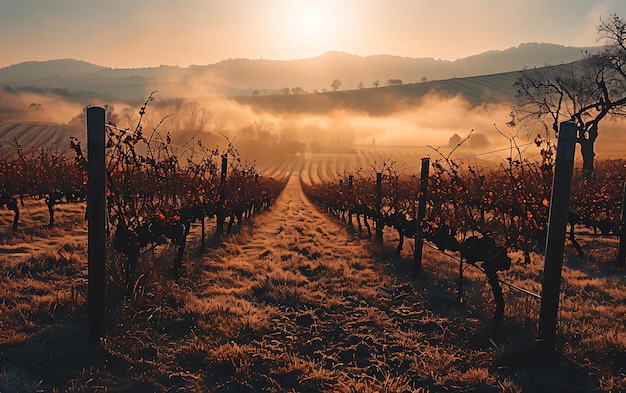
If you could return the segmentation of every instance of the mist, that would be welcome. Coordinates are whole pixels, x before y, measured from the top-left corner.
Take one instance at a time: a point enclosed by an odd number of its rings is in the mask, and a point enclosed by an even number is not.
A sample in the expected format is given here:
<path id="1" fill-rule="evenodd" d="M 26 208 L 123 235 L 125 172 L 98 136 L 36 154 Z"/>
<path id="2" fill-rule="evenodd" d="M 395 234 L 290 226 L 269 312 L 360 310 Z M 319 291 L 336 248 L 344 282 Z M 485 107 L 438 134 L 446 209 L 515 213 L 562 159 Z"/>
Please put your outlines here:
<path id="1" fill-rule="evenodd" d="M 189 100 L 197 102 L 212 113 L 209 132 L 217 132 L 235 138 L 241 138 L 240 131 L 245 128 L 254 127 L 255 122 L 262 122 L 274 135 L 283 137 L 288 136 L 305 144 L 330 145 L 424 146 L 428 145 L 445 146 L 454 134 L 465 136 L 472 130 L 475 136 L 482 134 L 493 146 L 507 142 L 495 129 L 494 123 L 503 128 L 505 123 L 510 120 L 511 103 L 487 103 L 477 106 L 471 103 L 460 95 L 452 96 L 431 92 L 419 98 L 390 93 L 372 95 L 373 89 L 364 89 L 350 92 L 349 103 L 330 101 L 331 94 L 307 94 L 284 96 L 256 97 L 260 100 L 281 101 L 277 104 L 259 105 L 220 95 L 220 80 L 211 74 L 205 73 L 182 83 L 165 86 L 161 83 L 156 83 L 150 87 L 158 91 L 155 101 L 166 100 L 170 97 L 185 97 Z M 282 103 L 294 100 L 301 102 L 287 109 Z M 162 126 L 168 126 L 167 120 Z"/>
<path id="2" fill-rule="evenodd" d="M 67 123 L 74 117 L 81 113 L 83 109 L 83 105 L 65 100 L 54 94 L 43 94 L 27 92 L 17 92 L 0 87 L 0 121 L 7 122 L 42 122 Z"/>
<path id="3" fill-rule="evenodd" d="M 458 142 L 470 136 L 457 150 L 463 154 L 478 154 L 511 147 L 511 136 L 518 145 L 531 142 L 537 134 L 546 134 L 542 129 L 537 131 L 513 129 L 507 126 L 512 106 L 510 102 L 487 102 L 476 106 L 461 95 L 452 96 L 432 91 L 420 97 L 410 97 L 386 93 L 382 103 L 364 100 L 357 105 L 339 105 L 328 111 L 312 109 L 285 110 L 283 106 L 259 106 L 221 95 L 217 86 L 220 81 L 207 74 L 196 79 L 170 85 L 154 93 L 154 100 L 149 102 L 142 123 L 146 132 L 156 129 L 163 136 L 169 132 L 175 145 L 183 146 L 192 140 L 202 140 L 206 146 L 234 144 L 247 159 L 277 158 L 307 152 L 329 152 L 354 153 L 358 147 L 377 148 L 414 148 L 434 147 L 445 153 L 457 147 Z M 5 122 L 31 122 L 76 123 L 84 113 L 84 105 L 67 101 L 51 94 L 17 93 L 0 90 L 0 121 Z M 623 120 L 603 122 L 596 145 L 598 156 L 622 156 L 626 142 Z M 118 127 L 134 129 L 139 119 L 139 106 L 121 101 L 103 100 L 92 105 L 106 105 L 112 108 L 111 119 Z M 329 96 L 322 94 L 279 97 L 283 101 L 291 99 L 307 100 L 307 96 L 317 96 L 316 102 Z M 375 89 L 364 89 L 363 94 Z"/>

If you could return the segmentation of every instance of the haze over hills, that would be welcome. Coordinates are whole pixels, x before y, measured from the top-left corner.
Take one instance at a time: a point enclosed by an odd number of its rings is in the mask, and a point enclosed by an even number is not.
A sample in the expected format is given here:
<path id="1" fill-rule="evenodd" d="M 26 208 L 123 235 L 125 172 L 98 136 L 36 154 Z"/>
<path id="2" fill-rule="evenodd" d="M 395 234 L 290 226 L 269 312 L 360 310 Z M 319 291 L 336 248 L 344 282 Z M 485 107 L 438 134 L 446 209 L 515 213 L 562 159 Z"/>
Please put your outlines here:
<path id="1" fill-rule="evenodd" d="M 447 146 L 452 137 L 466 136 L 471 129 L 475 147 L 491 149 L 510 142 L 493 126 L 506 127 L 515 99 L 514 83 L 525 69 L 541 68 L 548 65 L 574 65 L 584 57 L 584 50 L 594 51 L 600 48 L 577 48 L 546 44 L 525 44 L 503 51 L 493 51 L 454 61 L 406 58 L 386 55 L 361 57 L 333 51 L 315 58 L 290 61 L 231 59 L 213 65 L 184 67 L 167 66 L 127 69 L 113 69 L 77 60 L 55 60 L 23 63 L 0 69 L 0 138 L 10 141 L 17 135 L 22 146 L 29 145 L 30 137 L 23 130 L 55 124 L 69 127 L 54 127 L 54 139 L 65 142 L 83 126 L 84 108 L 88 105 L 113 105 L 122 127 L 133 127 L 137 110 L 152 91 L 158 91 L 146 118 L 149 124 L 159 124 L 175 134 L 182 145 L 199 130 L 204 141 L 217 141 L 222 135 L 241 136 L 238 149 L 245 150 L 241 145 L 248 135 L 269 130 L 276 135 L 286 135 L 308 145 L 351 148 L 351 144 L 385 146 Z M 605 154 L 623 154 L 624 136 L 621 123 L 604 125 L 597 151 Z M 331 83 L 335 78 L 343 82 L 337 91 L 332 91 Z M 401 84 L 387 84 L 389 79 L 403 80 Z M 379 81 L 379 87 L 371 88 L 374 81 Z M 249 149 L 259 149 L 255 143 Z"/>
<path id="2" fill-rule="evenodd" d="M 451 61 L 429 58 L 411 58 L 387 55 L 357 56 L 342 52 L 330 52 L 314 58 L 288 61 L 237 59 L 228 59 L 215 64 L 184 67 L 168 66 L 122 69 L 116 69 L 72 59 L 25 62 L 0 69 L 0 84 L 15 90 L 44 92 L 56 89 L 56 94 L 65 94 L 73 99 L 96 96 L 109 96 L 125 99 L 144 99 L 151 90 L 158 90 L 165 95 L 178 96 L 200 96 L 221 95 L 226 96 L 267 95 L 278 94 L 282 88 L 299 88 L 301 93 L 332 90 L 331 83 L 335 78 L 342 82 L 339 90 L 351 90 L 360 87 L 370 87 L 377 83 L 382 87 L 390 80 L 400 81 L 404 84 L 494 74 L 572 62 L 582 59 L 585 51 L 597 51 L 597 47 L 588 48 L 566 47 L 554 44 L 528 43 L 502 51 L 491 51 L 462 59 Z"/>

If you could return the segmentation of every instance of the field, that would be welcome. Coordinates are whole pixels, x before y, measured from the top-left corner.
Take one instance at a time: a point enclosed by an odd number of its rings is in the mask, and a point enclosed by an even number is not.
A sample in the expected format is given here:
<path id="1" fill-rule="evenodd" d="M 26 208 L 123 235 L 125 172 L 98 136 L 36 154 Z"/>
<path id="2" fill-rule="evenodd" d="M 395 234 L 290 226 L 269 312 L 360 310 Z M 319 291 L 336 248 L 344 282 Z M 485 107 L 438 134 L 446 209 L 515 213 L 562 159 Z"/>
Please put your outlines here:
<path id="1" fill-rule="evenodd" d="M 120 270 L 122 256 L 111 250 L 109 256 L 107 336 L 96 346 L 87 339 L 87 252 L 84 202 L 57 205 L 55 228 L 45 228 L 48 213 L 44 201 L 25 199 L 18 232 L 11 234 L 12 212 L 3 209 L 0 216 L 0 392 L 158 392 L 162 391 L 215 392 L 437 392 L 452 391 L 499 392 L 622 391 L 626 389 L 626 298 L 624 272 L 616 267 L 617 237 L 598 235 L 577 225 L 577 238 L 586 255 L 582 259 L 567 242 L 559 323 L 559 355 L 552 359 L 541 358 L 535 345 L 540 300 L 517 289 L 540 294 L 543 256 L 533 251 L 527 264 L 521 255 L 513 255 L 514 266 L 499 277 L 513 287 L 504 286 L 506 305 L 504 323 L 492 327 L 493 297 L 482 271 L 467 268 L 464 301 L 457 301 L 458 253 L 443 253 L 425 246 L 422 278 L 413 276 L 413 240 L 407 240 L 399 256 L 394 253 L 396 233 L 386 228 L 382 245 L 335 217 L 326 214 L 303 194 L 301 185 L 337 180 L 340 174 L 368 169 L 383 161 L 393 161 L 407 173 L 418 173 L 420 159 L 427 152 L 408 149 L 401 151 L 369 148 L 342 153 L 308 153 L 286 160 L 258 164 L 258 170 L 267 177 L 290 178 L 284 190 L 270 208 L 253 217 L 207 250 L 200 250 L 199 224 L 192 225 L 180 280 L 174 279 L 170 266 L 175 247 L 166 243 L 141 254 L 137 278 L 127 290 Z"/>

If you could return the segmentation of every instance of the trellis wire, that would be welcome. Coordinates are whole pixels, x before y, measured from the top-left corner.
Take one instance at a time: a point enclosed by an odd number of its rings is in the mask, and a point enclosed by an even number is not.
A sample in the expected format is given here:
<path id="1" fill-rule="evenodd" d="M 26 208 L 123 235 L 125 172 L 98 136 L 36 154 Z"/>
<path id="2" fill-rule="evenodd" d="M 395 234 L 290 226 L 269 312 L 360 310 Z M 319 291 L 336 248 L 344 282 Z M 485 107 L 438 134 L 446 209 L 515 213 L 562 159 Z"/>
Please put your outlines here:
<path id="1" fill-rule="evenodd" d="M 498 280 L 500 283 L 512 289 L 514 289 L 537 299 L 541 299 L 541 295 L 537 294 L 515 285 L 499 279 Z M 451 254 L 441 250 L 427 241 L 425 241 L 424 244 L 433 249 L 436 250 L 452 259 L 460 263 L 462 259 Z M 486 271 L 481 267 L 477 265 L 473 264 L 468 264 L 470 265 L 484 273 Z"/>

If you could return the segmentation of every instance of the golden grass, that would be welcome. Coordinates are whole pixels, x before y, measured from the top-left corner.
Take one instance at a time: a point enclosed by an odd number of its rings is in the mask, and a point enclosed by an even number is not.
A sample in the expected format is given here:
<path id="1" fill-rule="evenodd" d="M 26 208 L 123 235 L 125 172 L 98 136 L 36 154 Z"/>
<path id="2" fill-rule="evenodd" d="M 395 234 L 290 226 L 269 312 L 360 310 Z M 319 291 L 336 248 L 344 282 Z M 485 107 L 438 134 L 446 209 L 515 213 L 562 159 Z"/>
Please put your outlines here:
<path id="1" fill-rule="evenodd" d="M 623 273 L 612 266 L 615 242 L 587 234 L 580 239 L 590 257 L 581 262 L 568 247 L 564 270 L 559 329 L 561 357 L 549 362 L 538 357 L 534 344 L 540 302 L 505 287 L 506 305 L 505 322 L 501 328 L 491 327 L 492 295 L 482 272 L 468 267 L 465 301 L 456 301 L 457 261 L 426 247 L 422 279 L 413 278 L 411 255 L 413 244 L 408 240 L 400 257 L 394 256 L 394 231 L 386 231 L 384 248 L 347 230 L 342 223 L 320 214 L 302 195 L 295 177 L 269 212 L 257 217 L 218 247 L 196 257 L 197 240 L 191 240 L 183 278 L 177 282 L 167 278 L 174 250 L 166 245 L 144 255 L 138 268 L 140 275 L 127 298 L 117 255 L 110 254 L 108 333 L 100 345 L 90 345 L 87 338 L 86 279 L 86 247 L 82 207 L 67 205 L 67 216 L 56 220 L 63 227 L 46 231 L 34 206 L 24 213 L 24 230 L 16 235 L 4 234 L 0 246 L 0 391 L 97 392 L 185 391 L 190 392 L 432 392 L 455 391 L 494 392 L 575 391 L 623 391 L 626 387 L 626 335 L 624 325 L 626 306 Z M 500 278 L 539 294 L 543 258 L 533 253 L 529 266 L 518 262 Z M 393 290 L 391 296 L 380 288 Z"/>

